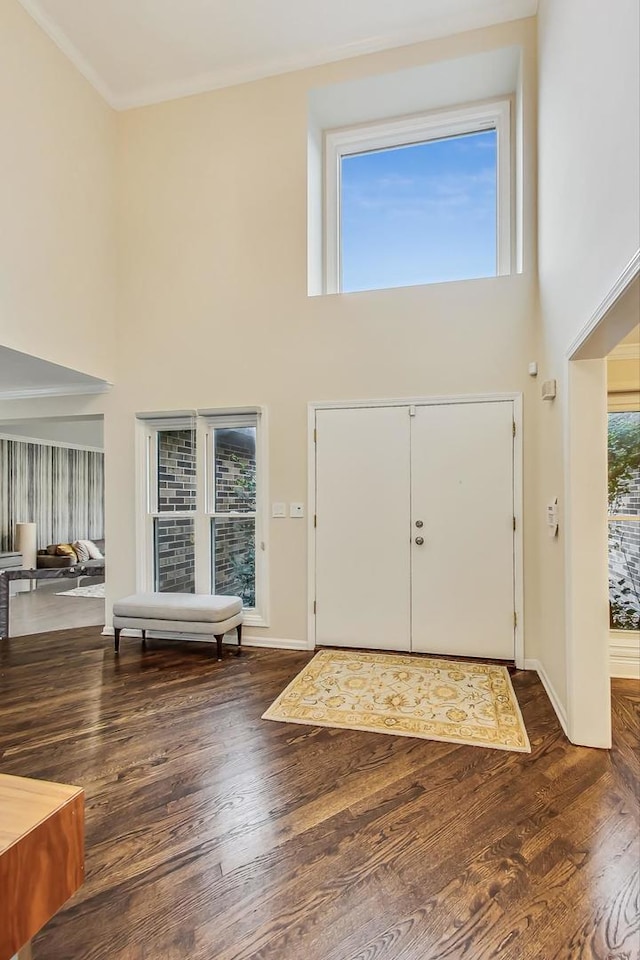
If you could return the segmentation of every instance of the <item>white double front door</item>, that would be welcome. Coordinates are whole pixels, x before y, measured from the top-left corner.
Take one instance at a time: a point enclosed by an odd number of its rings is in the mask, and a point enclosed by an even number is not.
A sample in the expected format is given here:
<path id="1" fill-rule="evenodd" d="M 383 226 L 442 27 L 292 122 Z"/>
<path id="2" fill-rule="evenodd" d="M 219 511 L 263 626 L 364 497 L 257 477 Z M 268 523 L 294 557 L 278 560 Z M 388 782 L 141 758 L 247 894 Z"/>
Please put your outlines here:
<path id="1" fill-rule="evenodd" d="M 325 645 L 514 659 L 514 538 L 513 401 L 490 401 L 324 409 L 316 411 L 316 644 Z"/>

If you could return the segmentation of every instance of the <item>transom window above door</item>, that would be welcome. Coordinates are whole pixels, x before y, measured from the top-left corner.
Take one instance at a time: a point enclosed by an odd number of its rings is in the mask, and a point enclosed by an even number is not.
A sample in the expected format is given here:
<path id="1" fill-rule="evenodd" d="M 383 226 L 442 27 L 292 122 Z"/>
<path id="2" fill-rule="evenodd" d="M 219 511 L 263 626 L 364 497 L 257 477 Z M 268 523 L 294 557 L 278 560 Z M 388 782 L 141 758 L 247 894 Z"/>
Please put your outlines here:
<path id="1" fill-rule="evenodd" d="M 510 104 L 508 100 L 326 133 L 325 140 L 325 255 L 327 292 L 347 292 L 487 277 L 511 272 L 511 243 Z"/>

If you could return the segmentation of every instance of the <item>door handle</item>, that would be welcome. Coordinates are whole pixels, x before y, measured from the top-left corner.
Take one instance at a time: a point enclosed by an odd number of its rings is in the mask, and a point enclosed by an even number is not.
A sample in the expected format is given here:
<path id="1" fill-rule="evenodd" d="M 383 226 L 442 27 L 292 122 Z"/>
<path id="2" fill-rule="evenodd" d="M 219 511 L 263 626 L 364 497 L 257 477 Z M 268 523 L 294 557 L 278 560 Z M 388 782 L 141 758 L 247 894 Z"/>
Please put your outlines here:
<path id="1" fill-rule="evenodd" d="M 420 546 L 424 544 L 424 538 L 421 536 L 419 536 L 415 538 L 415 543 Z"/>

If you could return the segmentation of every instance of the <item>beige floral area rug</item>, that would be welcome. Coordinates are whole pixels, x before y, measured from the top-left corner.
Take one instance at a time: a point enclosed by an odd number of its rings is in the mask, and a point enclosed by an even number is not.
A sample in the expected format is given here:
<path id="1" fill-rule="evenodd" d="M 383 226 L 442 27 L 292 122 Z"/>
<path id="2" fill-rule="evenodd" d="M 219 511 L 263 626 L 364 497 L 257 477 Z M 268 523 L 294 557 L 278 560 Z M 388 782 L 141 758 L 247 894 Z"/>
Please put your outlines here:
<path id="1" fill-rule="evenodd" d="M 459 743 L 529 753 L 531 748 L 508 672 L 505 666 L 382 653 L 323 650 L 301 671 L 263 715 L 263 719 L 318 726 L 334 727 Z"/>

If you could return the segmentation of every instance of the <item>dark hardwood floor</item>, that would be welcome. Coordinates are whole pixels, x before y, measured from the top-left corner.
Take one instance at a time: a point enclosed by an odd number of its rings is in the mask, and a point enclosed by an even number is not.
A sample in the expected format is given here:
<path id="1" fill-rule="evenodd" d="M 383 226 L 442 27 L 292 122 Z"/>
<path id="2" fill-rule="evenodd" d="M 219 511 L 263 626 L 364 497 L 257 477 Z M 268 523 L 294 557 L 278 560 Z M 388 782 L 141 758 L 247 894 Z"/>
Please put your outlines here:
<path id="1" fill-rule="evenodd" d="M 251 649 L 217 664 L 213 645 L 152 641 L 144 652 L 137 641 L 124 640 L 119 659 L 95 628 L 0 642 L 0 768 L 2 772 L 80 784 L 86 790 L 87 876 L 84 887 L 35 939 L 34 960 L 437 960 L 592 960 L 638 960 L 640 953 L 638 902 L 638 724 L 640 685 L 631 681 L 613 681 L 615 748 L 610 752 L 574 747 L 567 742 L 535 673 L 515 673 L 513 679 L 532 744 L 531 755 L 390 736 L 262 722 L 260 715 L 311 655 Z"/>

